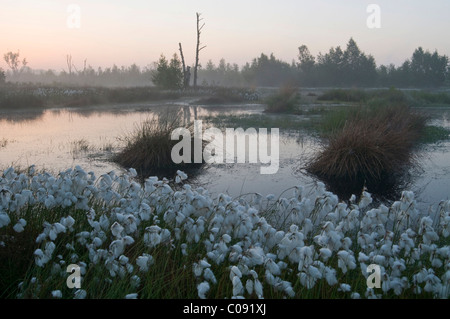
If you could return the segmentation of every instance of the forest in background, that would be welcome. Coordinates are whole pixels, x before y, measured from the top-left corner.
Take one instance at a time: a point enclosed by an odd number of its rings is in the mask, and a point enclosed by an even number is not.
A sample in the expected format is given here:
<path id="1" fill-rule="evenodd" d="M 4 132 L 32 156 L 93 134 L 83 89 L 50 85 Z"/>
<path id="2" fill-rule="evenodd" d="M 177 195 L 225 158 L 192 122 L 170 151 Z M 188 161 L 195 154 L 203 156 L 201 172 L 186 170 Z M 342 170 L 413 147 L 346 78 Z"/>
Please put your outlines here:
<path id="1" fill-rule="evenodd" d="M 383 87 L 416 88 L 437 88 L 450 85 L 450 68 L 448 55 L 440 55 L 437 51 L 431 52 L 420 47 L 415 50 L 411 57 L 398 66 L 393 65 L 377 65 L 373 56 L 360 50 L 356 42 L 351 38 L 344 49 L 339 46 L 330 48 L 328 52 L 313 56 L 306 45 L 302 45 L 298 48 L 297 57 L 290 62 L 283 61 L 270 54 L 264 53 L 242 66 L 230 63 L 222 58 L 217 65 L 211 60 L 199 65 L 198 76 L 198 82 L 200 86 L 257 87 L 277 87 L 287 84 L 303 87 Z M 26 59 L 21 60 L 19 53 L 9 52 L 3 56 L 9 67 L 6 71 L 0 68 L 0 84 L 5 82 L 36 83 L 47 85 L 61 84 L 87 86 L 127 87 L 156 85 L 153 80 L 158 74 L 158 69 L 161 65 L 161 60 L 167 60 L 163 53 L 158 61 L 143 67 L 134 64 L 128 67 L 115 65 L 105 68 L 91 66 L 85 59 L 83 66 L 78 68 L 72 62 L 72 57 L 67 54 L 67 69 L 59 71 L 51 70 L 35 70 L 28 66 Z M 181 65 L 178 55 L 174 52 L 170 65 L 174 67 L 177 79 L 181 70 Z M 175 87 L 180 86 L 175 82 Z"/>

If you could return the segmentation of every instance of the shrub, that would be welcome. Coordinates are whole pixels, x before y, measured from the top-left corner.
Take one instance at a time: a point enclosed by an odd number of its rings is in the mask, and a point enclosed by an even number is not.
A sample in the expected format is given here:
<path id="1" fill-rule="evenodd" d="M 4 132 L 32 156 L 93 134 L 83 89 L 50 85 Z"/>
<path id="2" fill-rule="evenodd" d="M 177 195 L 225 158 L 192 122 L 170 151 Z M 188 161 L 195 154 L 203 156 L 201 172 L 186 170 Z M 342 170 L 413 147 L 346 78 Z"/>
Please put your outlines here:
<path id="1" fill-rule="evenodd" d="M 4 71 L 1 67 L 0 70 L 0 85 L 5 83 L 6 79 L 6 76 Z"/>

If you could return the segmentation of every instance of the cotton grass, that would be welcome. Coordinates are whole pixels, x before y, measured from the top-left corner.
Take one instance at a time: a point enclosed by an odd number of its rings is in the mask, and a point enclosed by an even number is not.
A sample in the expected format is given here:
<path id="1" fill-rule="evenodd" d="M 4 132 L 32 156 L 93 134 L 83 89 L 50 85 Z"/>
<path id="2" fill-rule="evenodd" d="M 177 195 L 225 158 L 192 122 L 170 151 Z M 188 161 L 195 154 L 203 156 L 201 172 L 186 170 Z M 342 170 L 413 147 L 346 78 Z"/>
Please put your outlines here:
<path id="1" fill-rule="evenodd" d="M 413 193 L 405 191 L 400 199 L 389 206 L 375 206 L 369 193 L 363 192 L 359 201 L 341 202 L 321 184 L 313 195 L 305 196 L 301 187 L 294 187 L 291 197 L 261 201 L 261 196 L 233 199 L 222 193 L 215 199 L 205 189 L 183 184 L 184 173 L 179 172 L 179 183 L 169 185 L 168 181 L 150 177 L 142 184 L 136 183 L 134 171 L 118 176 L 113 171 L 98 178 L 78 167 L 61 172 L 56 176 L 46 173 L 18 173 L 12 168 L 4 171 L 0 178 L 0 263 L 2 296 L 10 298 L 391 298 L 448 298 L 450 294 L 450 201 L 442 201 L 428 211 L 422 212 L 417 209 Z M 79 265 L 81 274 L 81 289 L 69 289 L 66 285 L 68 274 L 65 269 L 71 264 Z M 381 269 L 381 288 L 367 288 L 367 267 L 376 263 Z M 15 260 L 13 252 L 19 249 L 24 258 Z M 51 196 L 52 205 L 45 205 Z M 26 267 L 20 264 L 27 261 Z"/>

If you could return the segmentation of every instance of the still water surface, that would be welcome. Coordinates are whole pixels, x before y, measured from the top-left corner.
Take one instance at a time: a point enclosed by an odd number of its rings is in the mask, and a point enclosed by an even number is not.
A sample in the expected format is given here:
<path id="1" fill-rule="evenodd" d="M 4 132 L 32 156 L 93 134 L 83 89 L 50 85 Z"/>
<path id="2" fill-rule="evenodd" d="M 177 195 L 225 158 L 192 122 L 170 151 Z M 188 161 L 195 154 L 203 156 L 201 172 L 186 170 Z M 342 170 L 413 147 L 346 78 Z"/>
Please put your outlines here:
<path id="1" fill-rule="evenodd" d="M 54 173 L 79 165 L 87 171 L 93 171 L 97 177 L 112 170 L 120 172 L 124 169 L 109 160 L 113 152 L 117 152 L 123 145 L 123 137 L 133 132 L 137 125 L 168 108 L 184 108 L 184 120 L 200 119 L 204 116 L 216 116 L 220 114 L 241 114 L 262 113 L 263 107 L 259 105 L 222 106 L 211 107 L 207 106 L 191 107 L 173 104 L 130 104 L 104 107 L 69 109 L 52 109 L 40 111 L 29 111 L 25 110 L 0 112 L 0 171 L 10 166 L 25 168 L 33 164 L 39 169 L 44 169 Z M 212 164 L 207 166 L 190 182 L 196 185 L 205 187 L 214 195 L 224 192 L 234 196 L 256 192 L 266 195 L 270 194 L 290 196 L 291 192 L 282 193 L 295 185 L 303 185 L 307 192 L 313 189 L 318 181 L 300 169 L 306 158 L 319 149 L 318 141 L 304 132 L 290 133 L 281 133 L 280 138 L 280 163 L 278 173 L 271 175 L 260 175 L 260 164 Z M 420 207 L 424 209 L 431 205 L 437 205 L 441 199 L 450 199 L 450 142 L 447 141 L 426 146 L 421 153 L 420 165 L 411 170 L 406 188 L 415 192 Z M 438 125 L 450 128 L 450 112 L 445 109 L 428 109 L 432 117 L 432 123 Z"/>

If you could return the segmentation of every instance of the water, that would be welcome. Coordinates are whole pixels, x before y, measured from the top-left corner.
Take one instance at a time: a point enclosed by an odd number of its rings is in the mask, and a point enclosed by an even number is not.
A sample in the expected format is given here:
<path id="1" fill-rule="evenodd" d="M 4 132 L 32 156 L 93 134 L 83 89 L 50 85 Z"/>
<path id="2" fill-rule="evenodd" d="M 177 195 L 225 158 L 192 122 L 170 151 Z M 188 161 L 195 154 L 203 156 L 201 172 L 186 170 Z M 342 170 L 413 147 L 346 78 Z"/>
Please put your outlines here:
<path id="1" fill-rule="evenodd" d="M 0 112 L 0 168 L 11 166 L 25 168 L 33 164 L 40 168 L 55 172 L 77 165 L 87 170 L 91 170 L 98 174 L 113 170 L 121 170 L 121 168 L 108 160 L 111 156 L 111 151 L 120 148 L 122 139 L 133 132 L 140 123 L 169 108 L 177 109 L 181 106 L 174 104 L 163 105 L 147 104 L 136 104 L 132 105 L 119 105 L 106 107 L 61 109 L 52 109 L 41 111 L 30 111 L 26 110 L 5 112 Z M 196 116 L 215 115 L 219 112 L 216 107 L 207 109 L 198 106 Z M 239 114 L 243 112 L 230 107 L 223 110 L 223 113 Z M 255 106 L 247 108 L 246 113 L 255 112 Z M 194 108 L 190 107 L 191 116 L 194 117 Z"/>
<path id="2" fill-rule="evenodd" d="M 168 108 L 184 109 L 185 120 L 201 119 L 202 116 L 215 116 L 219 114 L 241 114 L 262 113 L 263 107 L 259 105 L 222 106 L 208 106 L 188 107 L 185 103 L 171 104 L 132 104 L 103 107 L 70 109 L 51 109 L 40 111 L 17 110 L 0 112 L 0 170 L 11 166 L 26 168 L 33 163 L 39 169 L 45 169 L 54 173 L 79 165 L 87 171 L 92 171 L 98 176 L 111 170 L 124 171 L 121 167 L 110 161 L 111 156 L 124 144 L 120 139 L 132 132 L 139 123 Z M 220 193 L 227 193 L 234 197 L 257 192 L 265 196 L 269 194 L 289 196 L 293 193 L 287 189 L 297 185 L 303 185 L 307 192 L 313 189 L 318 181 L 304 172 L 301 168 L 305 161 L 319 146 L 316 140 L 304 132 L 280 134 L 280 163 L 278 173 L 271 175 L 260 175 L 260 164 L 214 164 L 206 165 L 199 175 L 191 180 L 194 185 L 206 187 L 214 196 Z M 415 192 L 420 206 L 425 209 L 431 205 L 437 205 L 439 201 L 450 197 L 450 142 L 446 141 L 425 147 L 418 167 L 411 169 L 410 178 L 406 187 Z M 433 124 L 450 127 L 450 111 L 446 109 L 427 109 L 431 116 Z"/>

